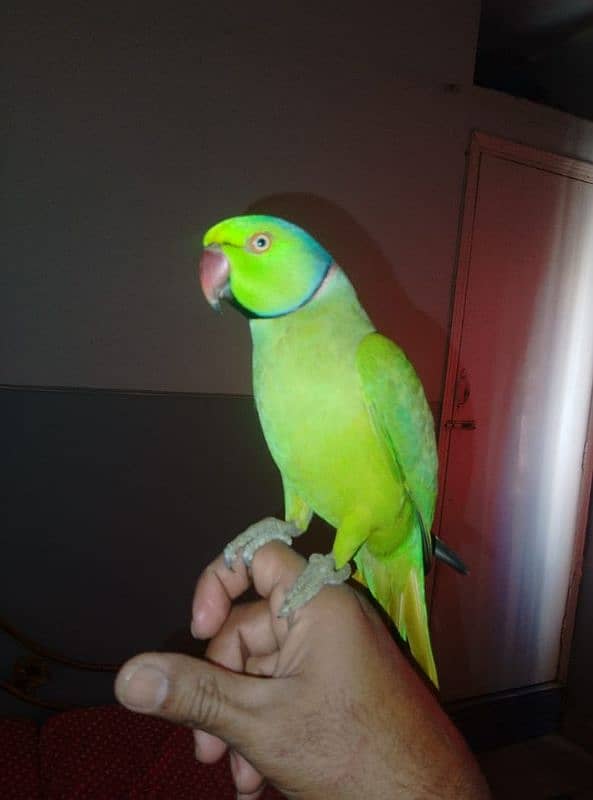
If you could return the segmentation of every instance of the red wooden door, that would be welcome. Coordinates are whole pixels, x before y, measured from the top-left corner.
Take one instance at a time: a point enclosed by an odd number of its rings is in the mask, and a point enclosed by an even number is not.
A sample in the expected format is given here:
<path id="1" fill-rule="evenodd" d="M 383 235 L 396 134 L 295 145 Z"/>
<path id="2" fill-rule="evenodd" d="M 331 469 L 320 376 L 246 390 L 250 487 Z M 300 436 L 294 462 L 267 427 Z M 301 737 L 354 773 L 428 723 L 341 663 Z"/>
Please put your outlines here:
<path id="1" fill-rule="evenodd" d="M 590 460 L 585 458 L 593 375 L 593 166 L 477 134 L 472 144 L 447 379 L 440 435 L 441 490 L 438 523 L 440 535 L 463 556 L 472 572 L 463 578 L 445 567 L 436 567 L 432 598 L 433 636 L 444 696 L 450 700 L 561 680 L 574 613 L 576 569 L 581 558 L 584 521 L 591 477 Z"/>

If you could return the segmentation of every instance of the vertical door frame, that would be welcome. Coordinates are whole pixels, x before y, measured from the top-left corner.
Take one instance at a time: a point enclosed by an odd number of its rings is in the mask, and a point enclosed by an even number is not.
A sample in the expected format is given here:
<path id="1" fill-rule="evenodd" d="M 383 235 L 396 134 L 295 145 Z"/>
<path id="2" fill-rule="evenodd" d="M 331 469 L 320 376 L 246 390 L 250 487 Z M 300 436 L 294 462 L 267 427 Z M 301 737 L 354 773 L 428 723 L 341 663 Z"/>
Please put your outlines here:
<path id="1" fill-rule="evenodd" d="M 455 282 L 447 365 L 438 439 L 439 473 L 439 492 L 434 524 L 434 531 L 440 535 L 452 429 L 445 424 L 455 416 L 455 393 L 458 373 L 472 252 L 473 231 L 477 206 L 480 171 L 482 156 L 487 154 L 502 159 L 593 184 L 593 165 L 575 159 L 544 151 L 478 131 L 473 131 L 469 150 L 465 194 L 461 222 L 457 270 Z M 562 682 L 566 681 L 580 583 L 593 473 L 593 397 L 584 447 L 571 575 L 562 629 L 557 679 Z"/>

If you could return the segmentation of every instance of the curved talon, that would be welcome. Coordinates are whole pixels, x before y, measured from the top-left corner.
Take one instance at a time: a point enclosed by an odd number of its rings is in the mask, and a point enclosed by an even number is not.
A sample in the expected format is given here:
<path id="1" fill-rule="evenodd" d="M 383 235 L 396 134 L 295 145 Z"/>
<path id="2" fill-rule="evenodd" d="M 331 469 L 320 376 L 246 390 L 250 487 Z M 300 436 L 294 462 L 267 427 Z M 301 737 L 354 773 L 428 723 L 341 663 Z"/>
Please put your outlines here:
<path id="1" fill-rule="evenodd" d="M 236 555 L 233 548 L 228 545 L 223 549 L 223 557 L 225 565 L 229 570 L 234 572 L 233 565 Z"/>
<path id="2" fill-rule="evenodd" d="M 334 574 L 328 576 L 327 585 L 338 585 L 345 582 L 350 578 L 351 574 L 351 568 L 349 564 L 347 564 L 339 570 L 335 570 Z"/>
<path id="3" fill-rule="evenodd" d="M 274 518 L 267 518 L 250 526 L 226 545 L 223 551 L 223 557 L 225 565 L 229 570 L 234 572 L 233 564 L 236 558 L 240 556 L 246 567 L 250 569 L 255 554 L 263 545 L 270 541 L 279 540 L 290 546 L 294 537 L 302 533 L 295 522 L 287 522 Z"/>
<path id="4" fill-rule="evenodd" d="M 278 613 L 279 618 L 288 617 L 292 612 L 305 605 L 318 594 L 325 585 L 338 585 L 345 582 L 350 576 L 351 572 L 350 565 L 346 564 L 336 571 L 334 558 L 332 554 L 324 555 L 315 553 L 310 556 L 309 561 L 305 569 L 297 579 L 287 595 Z"/>
<path id="5" fill-rule="evenodd" d="M 262 543 L 254 541 L 243 548 L 242 555 L 242 559 L 245 565 L 250 569 L 255 553 L 264 545 Z M 272 541 L 281 541 L 290 546 L 292 545 L 293 537 L 287 533 L 281 532 L 277 532 Z"/>

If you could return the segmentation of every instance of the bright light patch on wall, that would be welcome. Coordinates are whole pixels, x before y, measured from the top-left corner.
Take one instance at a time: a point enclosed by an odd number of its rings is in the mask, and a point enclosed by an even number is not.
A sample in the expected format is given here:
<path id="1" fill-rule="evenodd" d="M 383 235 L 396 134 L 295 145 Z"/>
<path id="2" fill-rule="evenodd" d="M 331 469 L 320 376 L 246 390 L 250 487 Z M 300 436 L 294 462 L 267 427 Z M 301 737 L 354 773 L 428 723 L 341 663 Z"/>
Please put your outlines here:
<path id="1" fill-rule="evenodd" d="M 520 629 L 522 640 L 535 679 L 545 680 L 558 669 L 558 632 L 562 627 L 574 551 L 583 455 L 593 383 L 593 185 L 564 177 L 550 176 L 556 187 L 562 184 L 562 192 L 556 195 L 555 223 L 550 229 L 543 226 L 525 232 L 530 237 L 540 236 L 547 250 L 547 257 L 539 260 L 532 276 L 533 305 L 522 372 L 516 375 L 509 409 L 512 426 L 506 449 L 505 468 L 514 479 L 513 485 L 506 485 L 505 500 L 510 505 L 505 515 L 512 543 L 524 536 L 531 538 L 534 545 L 530 548 L 512 547 L 507 564 L 510 571 L 509 582 L 508 642 L 517 644 L 512 630 Z"/>
<path id="2" fill-rule="evenodd" d="M 479 134 L 474 140 L 463 235 L 464 248 L 456 294 L 455 338 L 458 353 L 448 376 L 447 402 L 453 425 L 450 435 L 440 440 L 447 445 L 440 534 L 461 552 L 470 567 L 470 576 L 462 581 L 443 570 L 437 570 L 433 603 L 433 629 L 444 691 L 449 700 L 563 680 L 570 639 L 573 570 L 578 564 L 587 478 L 582 468 L 593 382 L 593 170 L 586 164 Z M 460 370 L 465 370 L 467 390 L 458 400 Z"/>

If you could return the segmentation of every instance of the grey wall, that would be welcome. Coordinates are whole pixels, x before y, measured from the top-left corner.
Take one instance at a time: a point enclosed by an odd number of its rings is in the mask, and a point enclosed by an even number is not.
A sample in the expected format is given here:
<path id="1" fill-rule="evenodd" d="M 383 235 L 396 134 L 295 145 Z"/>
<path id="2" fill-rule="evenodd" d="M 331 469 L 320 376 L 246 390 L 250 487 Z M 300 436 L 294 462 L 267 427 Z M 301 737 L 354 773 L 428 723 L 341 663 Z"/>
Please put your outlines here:
<path id="1" fill-rule="evenodd" d="M 277 4 L 268 0 L 255 4 L 194 4 L 193 9 L 134 13 L 74 4 L 67 14 L 13 10 L 7 21 L 9 127 L 3 180 L 8 200 L 4 218 L 8 224 L 0 313 L 5 329 L 0 356 L 0 382 L 244 393 L 249 389 L 247 332 L 240 318 L 216 319 L 198 296 L 193 268 L 202 232 L 222 216 L 238 213 L 268 196 L 283 196 L 283 209 L 297 217 L 304 204 L 327 245 L 362 272 L 376 298 L 375 316 L 414 350 L 435 397 L 439 392 L 445 343 L 458 207 L 463 176 L 463 149 L 467 132 L 445 108 L 460 104 L 442 89 L 447 82 L 470 86 L 478 10 L 471 4 L 450 3 L 394 9 L 390 3 L 378 3 L 376 12 L 360 19 L 340 4 L 296 4 L 279 12 Z M 397 307 L 384 298 L 391 287 L 402 300 Z M 350 255 L 339 236 L 359 251 Z M 296 195 L 294 212 L 284 196 Z M 328 206 L 336 219 L 324 220 Z"/>
<path id="2" fill-rule="evenodd" d="M 65 12 L 13 4 L 3 12 L 4 90 L 8 113 L 3 142 L 2 193 L 3 240 L 0 267 L 0 383 L 242 395 L 249 392 L 249 339 L 244 321 L 230 311 L 217 318 L 200 298 L 194 269 L 202 231 L 219 218 L 253 208 L 279 212 L 312 229 L 350 273 L 376 323 L 404 346 L 419 369 L 433 405 L 441 399 L 467 143 L 473 128 L 593 161 L 593 125 L 554 111 L 471 86 L 479 10 L 478 0 L 375 4 L 363 13 L 337 3 L 297 3 L 287 9 L 265 0 L 258 3 L 205 3 L 128 13 L 108 4 L 74 4 Z M 94 586 L 118 557 L 131 567 L 140 547 L 147 568 L 129 569 L 130 594 L 83 592 L 36 567 L 37 581 L 16 584 L 10 607 L 19 622 L 48 619 L 58 645 L 70 648 L 90 617 L 101 632 L 95 639 L 85 631 L 78 655 L 96 659 L 114 619 L 118 631 L 132 631 L 163 559 L 161 548 L 145 553 L 142 539 L 122 529 L 117 541 L 105 537 L 92 560 L 80 550 L 80 533 L 76 525 L 61 545 Z M 163 619 L 154 641 L 182 614 L 175 575 L 196 547 L 191 512 L 183 521 L 175 516 L 178 537 L 163 540 L 172 553 L 158 598 Z M 235 457 L 255 484 L 248 448 L 236 447 L 219 427 L 220 447 Z M 36 529 L 28 542 L 31 562 L 48 552 L 47 530 Z M 207 477 L 195 492 L 220 496 L 221 477 L 204 471 Z M 3 528 L 3 560 L 17 564 L 13 532 Z M 229 534 L 213 517 L 207 520 L 220 544 Z M 69 621 L 59 628 L 53 611 L 57 605 Z M 195 447 L 195 458 L 206 465 L 210 454 Z M 114 449 L 114 462 L 125 457 Z"/>
<path id="3" fill-rule="evenodd" d="M 199 296 L 194 267 L 202 232 L 217 219 L 255 207 L 282 212 L 312 228 L 350 272 L 378 326 L 401 342 L 417 365 L 432 402 L 440 399 L 468 134 L 476 127 L 585 158 L 593 153 L 592 126 L 556 112 L 471 87 L 479 10 L 478 1 L 402 4 L 378 2 L 364 16 L 337 3 L 299 3 L 281 11 L 269 0 L 254 4 L 218 3 L 129 14 L 114 7 L 73 4 L 67 12 L 30 10 L 20 3 L 4 14 L 5 86 L 8 111 L 2 178 L 4 238 L 0 282 L 0 383 L 237 393 L 249 392 L 249 343 L 245 322 L 231 313 L 217 319 Z"/>
<path id="4" fill-rule="evenodd" d="M 478 1 L 406 4 L 378 3 L 363 17 L 336 4 L 301 3 L 282 12 L 269 0 L 254 4 L 194 4 L 192 11 L 126 12 L 76 3 L 67 12 L 30 10 L 16 3 L 4 17 L 5 90 L 8 112 L 3 144 L 2 195 L 3 240 L 0 279 L 0 383 L 237 393 L 249 392 L 249 343 L 244 321 L 230 312 L 218 319 L 199 296 L 194 267 L 202 232 L 217 219 L 255 207 L 289 215 L 313 229 L 349 271 L 378 326 L 401 342 L 417 365 L 432 402 L 440 400 L 467 146 L 471 129 L 478 128 L 568 154 L 593 158 L 593 125 L 535 105 L 471 87 L 479 10 Z"/>

